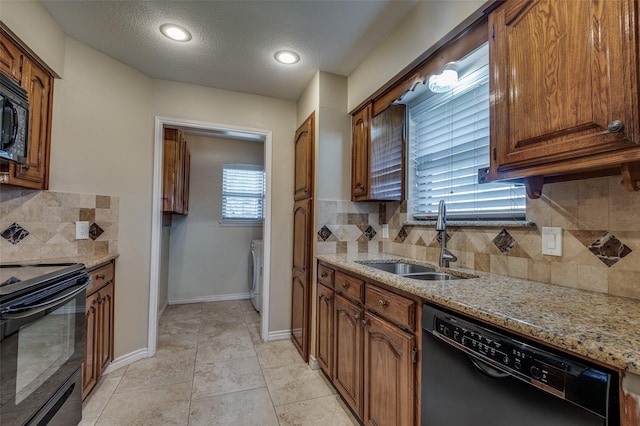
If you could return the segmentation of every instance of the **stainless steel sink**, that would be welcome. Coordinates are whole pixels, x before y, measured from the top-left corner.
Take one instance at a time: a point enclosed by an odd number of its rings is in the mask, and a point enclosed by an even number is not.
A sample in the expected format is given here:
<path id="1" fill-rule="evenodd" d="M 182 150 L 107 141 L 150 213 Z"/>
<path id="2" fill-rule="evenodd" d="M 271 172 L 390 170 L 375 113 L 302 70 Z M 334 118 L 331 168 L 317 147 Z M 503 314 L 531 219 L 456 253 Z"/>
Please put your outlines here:
<path id="1" fill-rule="evenodd" d="M 421 273 L 435 273 L 435 269 L 419 265 L 410 264 L 401 262 L 395 263 L 389 263 L 374 262 L 370 263 L 362 263 L 363 265 L 387 272 L 399 275 L 403 275 Z"/>
<path id="2" fill-rule="evenodd" d="M 466 278 L 450 274 L 438 272 L 430 272 L 432 273 L 413 274 L 405 275 L 401 275 L 408 278 L 420 280 L 436 281 L 453 280 L 464 279 Z"/>

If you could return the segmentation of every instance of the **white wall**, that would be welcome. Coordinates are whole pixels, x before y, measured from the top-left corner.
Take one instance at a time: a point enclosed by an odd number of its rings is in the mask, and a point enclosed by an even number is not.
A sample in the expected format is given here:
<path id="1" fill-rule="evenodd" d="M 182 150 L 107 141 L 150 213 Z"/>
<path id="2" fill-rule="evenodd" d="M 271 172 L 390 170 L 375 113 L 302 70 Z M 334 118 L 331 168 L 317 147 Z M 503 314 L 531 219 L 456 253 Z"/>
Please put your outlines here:
<path id="1" fill-rule="evenodd" d="M 294 102 L 224 90 L 161 80 L 154 80 L 152 108 L 153 115 L 249 128 L 267 129 L 272 131 L 272 155 L 273 169 L 270 177 L 272 192 L 271 233 L 271 265 L 270 280 L 271 290 L 269 331 L 289 330 L 290 326 L 290 317 L 293 222 L 292 214 L 293 202 L 293 177 L 294 159 L 293 140 L 296 127 L 296 106 Z"/>
<path id="2" fill-rule="evenodd" d="M 0 20 L 5 25 L 58 76 L 63 76 L 64 72 L 65 51 L 66 35 L 40 3 L 36 1 L 18 0 L 0 0 Z"/>
<path id="3" fill-rule="evenodd" d="M 356 69 L 348 76 L 348 110 L 351 111 L 420 56 L 428 49 L 468 17 L 485 6 L 486 0 L 423 0 L 413 9 L 384 41 L 366 57 Z"/>
<path id="4" fill-rule="evenodd" d="M 186 137 L 191 155 L 190 191 L 189 214 L 185 217 L 175 215 L 171 229 L 171 246 L 169 260 L 169 302 L 200 300 L 223 295 L 236 295 L 248 293 L 251 274 L 250 251 L 251 239 L 262 239 L 262 226 L 221 226 L 222 186 L 222 167 L 224 163 L 234 163 L 264 165 L 264 144 L 253 142 L 188 135 Z"/>

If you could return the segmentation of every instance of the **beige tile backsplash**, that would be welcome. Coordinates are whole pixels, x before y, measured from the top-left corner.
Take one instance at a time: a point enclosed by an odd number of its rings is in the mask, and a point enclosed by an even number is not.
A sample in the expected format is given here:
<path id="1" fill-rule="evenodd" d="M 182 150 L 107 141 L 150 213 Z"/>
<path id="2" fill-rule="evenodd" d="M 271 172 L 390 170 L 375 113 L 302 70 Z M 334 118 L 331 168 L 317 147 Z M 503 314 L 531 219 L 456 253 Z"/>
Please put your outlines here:
<path id="1" fill-rule="evenodd" d="M 0 238 L 0 262 L 7 263 L 42 260 L 65 257 L 106 255 L 117 254 L 119 198 L 111 196 L 31 190 L 6 187 L 0 187 L 0 234 L 14 223 L 25 229 L 29 234 L 14 245 L 11 238 Z M 75 221 L 89 221 L 90 225 L 94 224 L 103 231 L 95 239 L 75 240 Z"/>
<path id="2" fill-rule="evenodd" d="M 621 185 L 619 176 L 547 184 L 543 187 L 543 196 L 536 200 L 527 199 L 527 219 L 534 222 L 537 226 L 529 228 L 505 228 L 516 244 L 504 254 L 493 241 L 503 228 L 448 228 L 450 238 L 447 245 L 458 258 L 456 265 L 499 274 L 626 297 L 640 299 L 640 193 L 630 193 Z M 319 200 L 316 218 L 316 253 L 385 252 L 437 263 L 439 252 L 437 234 L 432 226 L 404 226 L 403 222 L 407 220 L 406 205 L 398 203 L 359 203 Z M 563 255 L 559 257 L 543 255 L 541 251 L 541 230 L 543 226 L 563 227 Z M 589 248 L 608 232 L 613 238 L 603 248 L 604 257 L 610 257 L 608 265 Z M 370 224 L 377 234 L 369 241 L 362 231 Z M 389 239 L 381 239 L 382 223 L 389 223 Z M 325 241 L 321 236 L 321 229 L 326 226 L 331 232 Z"/>

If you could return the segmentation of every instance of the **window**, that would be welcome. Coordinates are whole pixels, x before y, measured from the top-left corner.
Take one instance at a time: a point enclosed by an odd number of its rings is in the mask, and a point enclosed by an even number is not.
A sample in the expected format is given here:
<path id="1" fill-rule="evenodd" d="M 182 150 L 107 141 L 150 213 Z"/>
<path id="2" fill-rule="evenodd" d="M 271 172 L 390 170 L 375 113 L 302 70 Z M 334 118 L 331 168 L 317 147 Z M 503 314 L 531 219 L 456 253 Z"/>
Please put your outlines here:
<path id="1" fill-rule="evenodd" d="M 239 164 L 223 164 L 223 171 L 222 196 L 222 222 L 261 222 L 263 219 L 263 211 L 265 188 L 265 181 L 263 166 Z"/>
<path id="2" fill-rule="evenodd" d="M 447 216 L 462 219 L 524 219 L 526 198 L 524 184 L 497 182 L 478 184 L 477 179 L 478 168 L 489 167 L 489 97 L 488 48 L 487 43 L 457 62 L 459 77 L 458 83 L 453 89 L 443 93 L 434 93 L 426 89 L 407 100 L 409 120 L 409 211 L 415 219 L 432 219 L 437 215 L 438 203 L 443 198 L 447 204 Z"/>

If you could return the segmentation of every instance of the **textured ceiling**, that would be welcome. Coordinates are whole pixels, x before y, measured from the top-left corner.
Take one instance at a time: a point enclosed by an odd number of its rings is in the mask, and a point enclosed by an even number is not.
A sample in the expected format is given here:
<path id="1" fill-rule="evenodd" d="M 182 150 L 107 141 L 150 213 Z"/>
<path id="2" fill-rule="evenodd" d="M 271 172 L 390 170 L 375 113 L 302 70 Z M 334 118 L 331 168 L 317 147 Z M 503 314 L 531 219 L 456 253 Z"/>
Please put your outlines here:
<path id="1" fill-rule="evenodd" d="M 379 44 L 407 13 L 416 5 L 418 0 L 362 0 L 232 1 L 65 1 L 43 0 L 43 5 L 68 35 L 152 77 L 293 100 L 298 98 L 317 70 L 348 76 L 374 47 Z M 172 41 L 162 36 L 158 29 L 162 23 L 174 23 L 187 28 L 194 36 L 188 44 Z M 299 53 L 302 59 L 298 64 L 286 66 L 275 62 L 272 55 L 280 49 L 290 49 Z"/>

